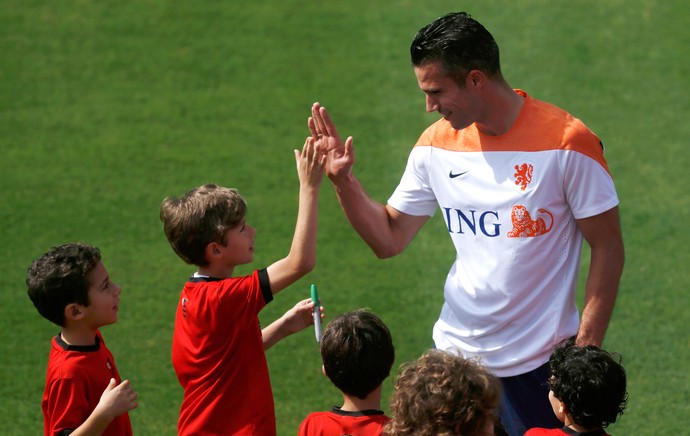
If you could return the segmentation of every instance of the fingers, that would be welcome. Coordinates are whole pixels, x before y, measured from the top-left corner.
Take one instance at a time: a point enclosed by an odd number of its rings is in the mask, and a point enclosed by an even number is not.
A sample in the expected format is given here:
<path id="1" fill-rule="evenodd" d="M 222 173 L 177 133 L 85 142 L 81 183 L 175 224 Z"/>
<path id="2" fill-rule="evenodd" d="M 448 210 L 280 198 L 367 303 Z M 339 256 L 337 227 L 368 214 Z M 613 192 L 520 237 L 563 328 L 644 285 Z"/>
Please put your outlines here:
<path id="1" fill-rule="evenodd" d="M 312 106 L 311 110 L 312 114 L 311 121 L 313 126 L 312 134 L 314 137 L 318 137 L 319 134 L 325 134 L 326 130 L 323 124 L 323 119 L 320 111 L 321 107 L 319 103 L 315 102 Z"/>
<path id="2" fill-rule="evenodd" d="M 320 123 L 326 135 L 329 136 L 337 137 L 337 132 L 333 123 L 325 107 L 319 107 Z"/>
<path id="3" fill-rule="evenodd" d="M 349 136 L 346 141 L 345 144 L 345 150 L 344 152 L 345 156 L 350 157 L 350 156 L 354 157 L 353 138 L 352 136 Z"/>
<path id="4" fill-rule="evenodd" d="M 310 131 L 312 135 L 315 139 L 318 138 L 318 134 L 319 134 L 316 129 L 315 122 L 313 116 L 310 116 L 308 119 L 308 126 Z"/>
<path id="5" fill-rule="evenodd" d="M 121 390 L 121 394 L 125 397 L 122 398 L 129 404 L 129 410 L 136 408 L 138 405 L 137 398 L 138 400 L 138 394 L 133 388 L 132 390 L 131 384 L 129 380 L 124 380 L 117 388 Z"/>
<path id="6" fill-rule="evenodd" d="M 312 117 L 310 118 L 311 122 L 310 126 L 310 130 L 315 138 L 317 138 L 321 135 L 335 138 L 339 140 L 339 137 L 335 125 L 331 119 L 326 108 L 322 106 L 316 101 L 312 106 Z"/>

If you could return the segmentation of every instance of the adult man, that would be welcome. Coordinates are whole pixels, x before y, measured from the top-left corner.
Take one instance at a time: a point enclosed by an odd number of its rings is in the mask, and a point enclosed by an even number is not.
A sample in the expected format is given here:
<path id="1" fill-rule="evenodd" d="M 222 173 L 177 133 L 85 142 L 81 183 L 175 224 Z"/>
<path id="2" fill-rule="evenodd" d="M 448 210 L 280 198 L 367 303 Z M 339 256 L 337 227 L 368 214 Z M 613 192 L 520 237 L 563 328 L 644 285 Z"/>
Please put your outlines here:
<path id="1" fill-rule="evenodd" d="M 554 345 L 575 334 L 579 345 L 601 345 L 613 309 L 624 260 L 616 191 L 604 160 L 602 143 L 581 121 L 561 110 L 510 87 L 501 74 L 498 48 L 489 31 L 462 11 L 441 17 L 419 31 L 411 44 L 411 58 L 418 84 L 426 96 L 426 109 L 444 116 L 425 131 L 412 150 L 401 182 L 385 206 L 370 198 L 352 172 L 354 153 L 351 136 L 343 144 L 326 110 L 315 102 L 309 122 L 310 130 L 328 152 L 327 171 L 348 220 L 380 259 L 401 253 L 439 206 L 458 255 L 449 273 L 444 289 L 445 301 L 432 335 L 437 348 L 458 350 L 465 356 L 479 356 L 484 365 L 501 378 L 504 390 L 500 419 L 509 434 L 521 434 L 530 426 L 559 427 L 547 399 L 548 358 Z M 581 321 L 574 300 L 582 238 L 591 246 L 590 266 Z"/>

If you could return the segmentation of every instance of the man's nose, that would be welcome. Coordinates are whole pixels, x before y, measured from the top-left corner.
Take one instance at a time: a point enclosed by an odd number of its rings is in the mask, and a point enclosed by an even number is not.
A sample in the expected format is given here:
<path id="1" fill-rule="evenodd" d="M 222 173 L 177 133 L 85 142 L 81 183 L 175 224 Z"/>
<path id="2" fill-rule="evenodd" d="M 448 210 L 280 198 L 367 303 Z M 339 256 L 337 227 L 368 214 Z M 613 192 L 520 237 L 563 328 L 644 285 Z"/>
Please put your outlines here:
<path id="1" fill-rule="evenodd" d="M 430 113 L 438 110 L 438 105 L 434 99 L 430 96 L 428 94 L 426 97 L 426 111 Z"/>

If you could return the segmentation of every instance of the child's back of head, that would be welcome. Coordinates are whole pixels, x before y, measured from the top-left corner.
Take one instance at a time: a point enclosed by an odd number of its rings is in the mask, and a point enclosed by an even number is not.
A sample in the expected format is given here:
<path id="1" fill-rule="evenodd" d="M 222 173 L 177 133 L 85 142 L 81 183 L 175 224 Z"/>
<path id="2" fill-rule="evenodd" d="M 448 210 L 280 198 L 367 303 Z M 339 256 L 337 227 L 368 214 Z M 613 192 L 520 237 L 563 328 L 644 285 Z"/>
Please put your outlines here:
<path id="1" fill-rule="evenodd" d="M 334 385 L 346 395 L 363 399 L 382 384 L 389 375 L 395 357 L 394 348 L 390 331 L 379 317 L 367 310 L 356 310 L 336 317 L 327 326 L 322 337 L 320 349 L 325 373 Z"/>
<path id="2" fill-rule="evenodd" d="M 82 243 L 70 243 L 53 248 L 32 262 L 28 270 L 26 279 L 27 291 L 29 296 L 37 310 L 43 317 L 60 326 L 65 327 L 65 308 L 68 304 L 75 303 L 86 306 L 90 305 L 88 294 L 90 285 L 88 275 L 101 261 L 101 254 L 98 248 Z"/>
<path id="3" fill-rule="evenodd" d="M 428 351 L 418 359 L 402 366 L 395 387 L 390 406 L 393 416 L 385 431 L 386 435 L 426 436 L 494 435 L 494 413 L 500 402 L 501 388 L 499 380 L 476 362 L 447 351 L 434 349 Z"/>
<path id="4" fill-rule="evenodd" d="M 160 218 L 164 225 L 164 231 L 169 242 L 176 254 L 187 263 L 199 266 L 206 266 L 208 262 L 205 255 L 206 248 L 210 243 L 214 242 L 224 245 L 224 240 L 227 230 L 238 226 L 246 216 L 247 204 L 236 189 L 222 187 L 214 184 L 206 184 L 190 191 L 178 198 L 170 197 L 165 199 L 160 206 Z"/>
<path id="5" fill-rule="evenodd" d="M 551 375 L 549 383 L 553 396 L 565 405 L 566 412 L 575 424 L 588 429 L 604 428 L 615 421 L 622 413 L 627 403 L 626 374 L 622 365 L 609 353 L 595 346 L 577 347 L 572 340 L 556 348 L 550 357 L 549 364 Z"/>

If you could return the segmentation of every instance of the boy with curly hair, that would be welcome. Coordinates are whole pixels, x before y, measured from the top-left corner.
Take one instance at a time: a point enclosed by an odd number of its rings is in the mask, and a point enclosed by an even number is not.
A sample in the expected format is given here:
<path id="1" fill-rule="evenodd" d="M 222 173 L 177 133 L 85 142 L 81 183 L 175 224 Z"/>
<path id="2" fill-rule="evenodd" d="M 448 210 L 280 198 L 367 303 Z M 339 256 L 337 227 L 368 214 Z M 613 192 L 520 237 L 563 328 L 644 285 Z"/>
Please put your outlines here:
<path id="1" fill-rule="evenodd" d="M 565 424 L 561 429 L 532 428 L 526 432 L 525 436 L 559 435 L 564 436 L 570 435 L 607 436 L 606 427 L 617 420 L 627 406 L 626 374 L 618 355 L 613 355 L 593 345 L 581 347 L 575 345 L 573 340 L 569 340 L 556 348 L 550 357 L 549 366 L 551 373 L 549 399 L 556 417 Z"/>
<path id="2" fill-rule="evenodd" d="M 185 283 L 178 303 L 173 334 L 172 355 L 173 366 L 184 393 L 178 423 L 178 434 L 232 434 L 272 436 L 276 434 L 274 404 L 265 351 L 279 340 L 312 324 L 314 305 L 309 299 L 302 300 L 278 320 L 262 330 L 259 324 L 258 313 L 272 300 L 274 295 L 310 272 L 315 267 L 318 192 L 323 173 L 324 159 L 317 152 L 314 142 L 310 137 L 305 143 L 302 152 L 294 150 L 300 184 L 297 222 L 290 251 L 286 257 L 245 276 L 234 276 L 235 267 L 253 261 L 255 229 L 246 222 L 246 203 L 237 190 L 210 184 L 198 187 L 179 198 L 166 198 L 161 205 L 160 214 L 166 236 L 172 248 L 186 262 L 199 268 Z"/>
<path id="3" fill-rule="evenodd" d="M 390 331 L 379 317 L 367 310 L 359 309 L 336 317 L 327 326 L 321 340 L 322 372 L 342 392 L 344 404 L 340 407 L 334 406 L 330 411 L 310 413 L 300 425 L 298 436 L 332 435 L 371 436 L 380 435 L 384 425 L 389 419 L 380 408 L 382 383 L 389 375 L 395 356 L 394 348 Z"/>
<path id="4" fill-rule="evenodd" d="M 467 359 L 448 351 L 433 349 L 427 351 L 418 359 L 402 366 L 395 386 L 390 406 L 393 416 L 385 429 L 384 435 L 407 436 L 493 436 L 496 410 L 500 403 L 501 387 L 499 380 L 475 361 Z"/>
<path id="5" fill-rule="evenodd" d="M 61 332 L 53 338 L 46 376 L 46 384 L 41 404 L 44 418 L 44 435 L 81 435 L 90 434 L 126 436 L 133 434 L 128 412 L 137 407 L 137 394 L 132 388 L 129 381 L 121 379 L 112 354 L 106 346 L 99 328 L 117 322 L 118 318 L 121 288 L 113 282 L 101 260 L 100 249 L 81 243 L 70 243 L 53 248 L 32 262 L 27 273 L 26 282 L 29 297 L 40 314 L 45 318 L 61 327 Z"/>

